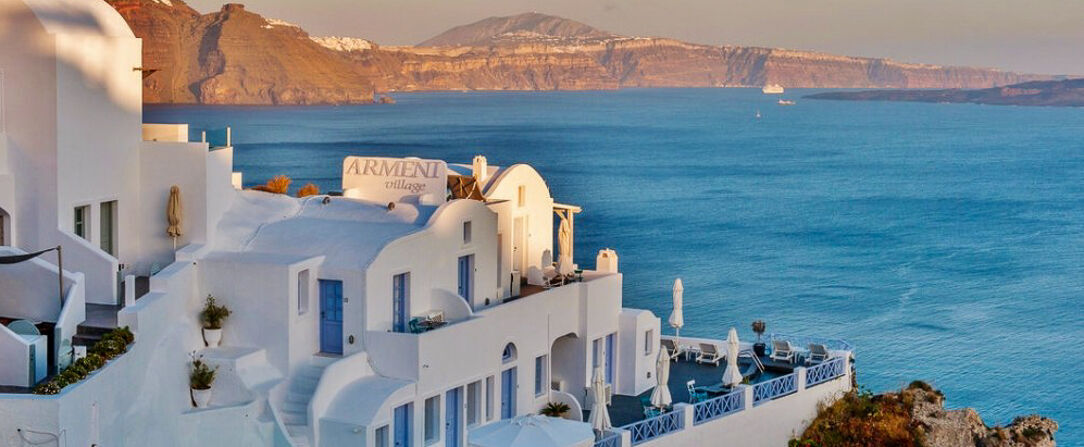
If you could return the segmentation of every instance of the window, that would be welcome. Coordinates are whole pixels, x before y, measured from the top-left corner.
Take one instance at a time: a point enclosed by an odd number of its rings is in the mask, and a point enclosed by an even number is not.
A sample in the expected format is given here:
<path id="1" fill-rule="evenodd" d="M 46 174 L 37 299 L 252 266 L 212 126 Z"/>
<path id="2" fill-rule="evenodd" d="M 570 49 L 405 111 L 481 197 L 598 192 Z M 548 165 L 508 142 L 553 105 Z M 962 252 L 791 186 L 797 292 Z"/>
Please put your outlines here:
<path id="1" fill-rule="evenodd" d="M 107 253 L 115 257 L 117 254 L 117 240 L 116 242 L 117 232 L 116 224 L 117 218 L 117 201 L 108 201 L 100 203 L 100 248 Z"/>
<path id="2" fill-rule="evenodd" d="M 424 407 L 424 438 L 426 445 L 433 444 L 439 440 L 440 426 L 440 406 L 439 396 L 435 396 L 425 400 Z"/>
<path id="3" fill-rule="evenodd" d="M 404 273 L 393 276 L 393 291 L 392 295 L 393 301 L 392 310 L 393 316 L 392 320 L 394 332 L 407 332 L 407 323 L 409 292 L 409 273 Z"/>
<path id="4" fill-rule="evenodd" d="M 88 240 L 88 222 L 90 211 L 90 206 L 79 206 L 74 209 L 74 215 L 73 232 L 78 236 Z"/>
<path id="5" fill-rule="evenodd" d="M 472 221 L 467 221 L 463 223 L 463 244 L 470 244 L 472 240 Z"/>
<path id="6" fill-rule="evenodd" d="M 654 345 L 653 341 L 654 335 L 653 329 L 649 329 L 649 330 L 645 332 L 644 341 L 644 355 L 651 355 L 653 351 L 653 347 Z"/>
<path id="7" fill-rule="evenodd" d="M 478 424 L 481 420 L 481 381 L 479 381 L 468 384 L 467 389 L 466 413 L 468 427 Z"/>
<path id="8" fill-rule="evenodd" d="M 592 350 L 592 367 L 595 368 L 601 366 L 601 361 L 603 356 L 602 345 L 602 339 L 600 338 L 593 341 Z"/>
<path id="9" fill-rule="evenodd" d="M 612 384 L 614 376 L 615 356 L 615 334 L 611 334 L 606 337 L 605 352 L 605 378 L 607 384 Z"/>
<path id="10" fill-rule="evenodd" d="M 308 311 L 310 290 L 310 273 L 308 269 L 305 269 L 298 273 L 297 288 L 297 307 L 298 315 L 303 315 Z"/>
<path id="11" fill-rule="evenodd" d="M 535 358 L 535 381 L 534 388 L 536 397 L 542 396 L 546 389 L 545 385 L 548 380 L 548 361 L 547 363 L 548 357 L 544 355 Z"/>
<path id="12" fill-rule="evenodd" d="M 502 353 L 502 363 L 506 364 L 515 361 L 517 356 L 517 351 L 515 345 L 509 342 L 505 347 Z"/>
<path id="13" fill-rule="evenodd" d="M 486 419 L 491 420 L 495 419 L 494 405 L 495 383 L 495 376 L 490 376 L 486 378 L 486 393 L 485 397 Z"/>
<path id="14" fill-rule="evenodd" d="M 526 185 L 519 185 L 517 191 L 517 201 L 518 207 L 526 207 Z"/>
<path id="15" fill-rule="evenodd" d="M 375 441 L 374 443 L 375 447 L 389 447 L 389 440 L 388 436 L 389 432 L 389 427 L 387 424 L 376 429 L 375 434 Z"/>

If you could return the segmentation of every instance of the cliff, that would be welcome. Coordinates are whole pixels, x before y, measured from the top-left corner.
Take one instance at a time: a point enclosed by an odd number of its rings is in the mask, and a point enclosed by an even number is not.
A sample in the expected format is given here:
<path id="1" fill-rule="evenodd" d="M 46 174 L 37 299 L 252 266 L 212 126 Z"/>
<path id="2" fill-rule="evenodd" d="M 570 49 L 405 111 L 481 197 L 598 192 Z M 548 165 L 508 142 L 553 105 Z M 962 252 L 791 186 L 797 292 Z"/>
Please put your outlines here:
<path id="1" fill-rule="evenodd" d="M 268 104 L 370 103 L 376 92 L 436 90 L 576 90 L 633 87 L 709 87 L 758 86 L 775 83 L 790 87 L 856 88 L 985 88 L 1047 77 L 976 68 L 907 64 L 885 60 L 770 48 L 698 45 L 665 38 L 623 37 L 567 19 L 535 13 L 491 18 L 450 30 L 422 43 L 427 46 L 381 46 L 361 38 L 311 36 L 299 27 L 247 11 L 242 5 L 228 4 L 219 11 L 202 16 L 179 0 L 109 0 L 144 41 L 144 67 L 158 70 L 145 78 L 145 100 L 149 103 Z"/>
<path id="2" fill-rule="evenodd" d="M 813 99 L 872 101 L 895 101 L 965 103 L 999 105 L 1084 107 L 1084 78 L 1078 79 L 1055 81 L 1036 81 L 986 89 L 971 90 L 953 89 L 931 90 L 884 90 L 849 92 L 829 92 L 805 96 Z"/>
<path id="3" fill-rule="evenodd" d="M 179 0 L 108 0 L 144 41 L 144 67 L 157 70 L 144 79 L 145 102 L 154 103 L 254 104 L 329 104 L 373 102 L 373 84 L 339 53 L 314 41 L 300 28 L 286 22 L 265 18 L 247 11 L 240 4 L 227 4 L 218 12 L 201 15 Z"/>
<path id="4" fill-rule="evenodd" d="M 1007 426 L 988 427 L 974 409 L 945 410 L 944 395 L 923 382 L 916 381 L 900 392 L 875 395 L 865 392 L 851 392 L 831 405 L 823 408 L 801 436 L 791 442 L 791 447 L 835 446 L 840 447 L 881 446 L 974 447 L 1055 447 L 1054 433 L 1059 429 L 1055 421 L 1036 415 L 1019 417 Z"/>

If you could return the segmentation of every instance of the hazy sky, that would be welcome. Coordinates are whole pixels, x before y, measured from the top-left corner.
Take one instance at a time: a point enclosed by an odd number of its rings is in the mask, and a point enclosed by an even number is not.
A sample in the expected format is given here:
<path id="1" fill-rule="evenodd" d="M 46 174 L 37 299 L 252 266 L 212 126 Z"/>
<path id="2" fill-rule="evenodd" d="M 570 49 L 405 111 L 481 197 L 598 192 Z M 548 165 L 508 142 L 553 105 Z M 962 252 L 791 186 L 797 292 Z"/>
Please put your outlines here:
<path id="1" fill-rule="evenodd" d="M 672 37 L 697 43 L 748 45 L 817 50 L 856 56 L 888 57 L 901 61 L 994 67 L 1029 72 L 1084 75 L 1084 0 L 471 0 L 231 0 L 244 2 L 248 10 L 297 23 L 314 35 L 337 35 L 368 38 L 384 45 L 415 44 L 449 28 L 488 17 L 535 11 L 574 19 L 617 34 Z M 225 0 L 188 0 L 189 5 L 203 12 L 218 9 Z"/>

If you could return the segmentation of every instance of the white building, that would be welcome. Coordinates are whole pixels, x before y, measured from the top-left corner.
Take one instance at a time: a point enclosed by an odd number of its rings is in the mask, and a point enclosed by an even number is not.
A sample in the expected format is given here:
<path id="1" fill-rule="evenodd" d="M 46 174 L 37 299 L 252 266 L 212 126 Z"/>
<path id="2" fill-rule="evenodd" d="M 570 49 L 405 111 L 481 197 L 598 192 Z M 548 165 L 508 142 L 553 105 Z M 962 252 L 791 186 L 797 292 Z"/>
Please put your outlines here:
<path id="1" fill-rule="evenodd" d="M 483 156 L 461 166 L 438 160 L 347 158 L 343 165 L 344 196 L 293 197 L 239 189 L 239 174 L 232 172 L 232 148 L 189 142 L 187 126 L 141 124 L 141 78 L 140 43 L 113 9 L 99 0 L 0 0 L 0 163 L 0 257 L 62 245 L 64 270 L 58 292 L 57 267 L 48 254 L 25 263 L 0 265 L 0 321 L 27 320 L 42 332 L 40 337 L 0 328 L 0 445 L 40 442 L 68 445 L 270 445 L 465 446 L 474 428 L 538 411 L 552 401 L 570 405 L 566 417 L 580 422 L 589 406 L 588 387 L 594 368 L 603 370 L 615 421 L 628 422 L 600 437 L 599 445 L 699 445 L 708 438 L 749 445 L 782 445 L 814 415 L 817 404 L 851 388 L 850 347 L 833 345 L 834 359 L 809 368 L 783 365 L 780 378 L 742 386 L 703 403 L 674 405 L 670 412 L 644 419 L 637 397 L 652 390 L 661 336 L 660 319 L 648 311 L 622 308 L 622 277 L 613 251 L 578 256 L 560 251 L 556 228 L 562 219 L 572 240 L 579 207 L 556 203 L 541 175 L 528 165 L 489 166 Z M 136 337 L 128 351 L 53 396 L 27 393 L 98 328 L 129 325 Z M 194 408 L 188 385 L 189 353 L 195 351 L 219 368 L 208 407 Z M 205 348 L 198 316 L 208 294 L 233 311 L 224 326 L 222 348 Z M 181 189 L 183 235 L 175 240 L 166 234 L 166 206 L 171 185 Z M 683 360 L 674 364 L 678 373 L 715 375 L 714 367 Z M 689 347 L 722 342 L 682 338 Z M 685 388 L 676 373 L 670 388 Z M 149 277 L 144 294 L 136 278 Z"/>

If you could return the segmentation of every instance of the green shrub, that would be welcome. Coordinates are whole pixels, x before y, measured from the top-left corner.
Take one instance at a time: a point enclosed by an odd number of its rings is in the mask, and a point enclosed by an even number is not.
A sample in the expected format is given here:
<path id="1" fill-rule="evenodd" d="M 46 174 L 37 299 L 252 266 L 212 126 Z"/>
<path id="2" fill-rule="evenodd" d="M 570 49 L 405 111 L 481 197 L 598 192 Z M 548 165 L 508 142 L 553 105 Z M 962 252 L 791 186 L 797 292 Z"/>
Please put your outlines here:
<path id="1" fill-rule="evenodd" d="M 558 402 L 550 402 L 544 407 L 540 410 L 540 414 L 550 417 L 561 417 L 567 413 L 571 410 L 570 406 L 564 403 Z"/>
<path id="2" fill-rule="evenodd" d="M 199 315 L 205 329 L 221 329 L 223 321 L 227 319 L 231 313 L 229 309 L 223 305 L 217 305 L 215 297 L 208 295 L 204 308 Z"/>
<path id="3" fill-rule="evenodd" d="M 192 359 L 190 377 L 190 388 L 197 390 L 205 390 L 210 389 L 214 382 L 217 371 L 217 367 L 211 368 L 207 363 L 203 361 L 203 356 L 193 352 L 190 356 Z"/>
<path id="4" fill-rule="evenodd" d="M 98 369 L 104 366 L 107 360 L 113 359 L 127 351 L 127 346 L 134 342 L 134 335 L 127 326 L 109 331 L 100 340 L 91 346 L 86 357 L 76 360 L 72 365 L 51 379 L 38 385 L 31 391 L 36 394 L 47 395 L 57 395 L 64 387 L 79 382 Z"/>

